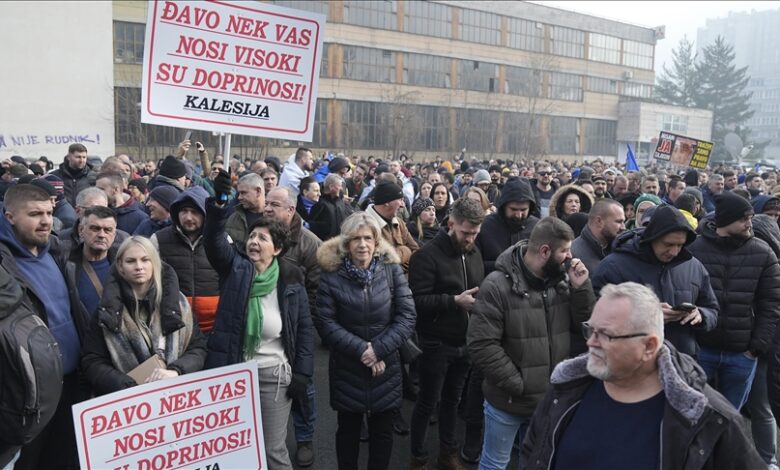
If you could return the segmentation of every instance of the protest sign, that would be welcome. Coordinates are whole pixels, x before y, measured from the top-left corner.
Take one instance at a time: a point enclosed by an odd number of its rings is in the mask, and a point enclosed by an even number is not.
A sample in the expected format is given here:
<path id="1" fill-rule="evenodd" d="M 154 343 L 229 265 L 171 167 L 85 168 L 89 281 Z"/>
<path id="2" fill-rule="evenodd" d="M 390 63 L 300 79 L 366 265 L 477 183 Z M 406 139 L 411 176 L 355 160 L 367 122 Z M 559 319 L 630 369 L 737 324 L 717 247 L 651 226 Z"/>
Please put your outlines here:
<path id="1" fill-rule="evenodd" d="M 659 136 L 658 143 L 653 155 L 655 159 L 667 161 L 674 165 L 685 166 L 700 169 L 706 168 L 713 146 L 712 142 L 705 141 L 662 131 Z"/>
<path id="2" fill-rule="evenodd" d="M 141 122 L 192 129 L 307 141 L 312 139 L 325 20 L 323 15 L 256 2 L 202 1 L 171 1 L 149 0 L 142 81 Z"/>
<path id="3" fill-rule="evenodd" d="M 183 468 L 210 470 L 237 468 L 266 469 L 266 463 L 264 450 L 256 364 L 243 363 L 140 385 L 74 405 L 73 411 L 80 462 L 83 469 L 152 470 Z"/>

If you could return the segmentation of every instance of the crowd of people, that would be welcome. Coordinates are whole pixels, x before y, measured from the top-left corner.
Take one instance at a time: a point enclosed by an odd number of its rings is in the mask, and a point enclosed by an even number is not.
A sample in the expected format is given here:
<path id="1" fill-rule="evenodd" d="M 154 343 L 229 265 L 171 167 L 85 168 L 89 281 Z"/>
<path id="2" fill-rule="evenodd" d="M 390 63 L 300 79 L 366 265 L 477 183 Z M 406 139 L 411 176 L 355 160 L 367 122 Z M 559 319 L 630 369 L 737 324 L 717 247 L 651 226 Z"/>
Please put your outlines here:
<path id="1" fill-rule="evenodd" d="M 430 424 L 438 424 L 436 468 L 506 469 L 515 452 L 523 468 L 757 468 L 777 469 L 777 415 L 780 411 L 780 225 L 780 189 L 777 172 L 723 167 L 678 172 L 654 166 L 632 171 L 597 160 L 588 163 L 483 161 L 463 156 L 420 163 L 407 158 L 317 157 L 304 147 L 284 160 L 211 157 L 201 144 L 184 141 L 165 160 L 139 162 L 124 154 L 108 157 L 98 169 L 87 162 L 87 148 L 73 143 L 61 165 L 15 157 L 0 164 L 0 261 L 1 305 L 36 313 L 58 344 L 63 387 L 35 436 L 0 436 L 0 469 L 78 468 L 71 405 L 92 397 L 205 369 L 248 361 L 257 365 L 265 452 L 270 469 L 313 466 L 317 460 L 313 443 L 318 415 L 313 377 L 315 355 L 329 354 L 329 401 L 338 418 L 335 445 L 339 470 L 358 469 L 360 441 L 368 441 L 368 469 L 389 468 L 395 434 L 410 434 L 410 469 L 422 470 L 434 463 L 427 436 Z M 293 422 L 296 449 L 286 448 L 288 421 Z M 415 401 L 410 417 L 401 412 L 403 399 Z M 37 409 L 23 409 L 19 419 L 33 419 Z"/>

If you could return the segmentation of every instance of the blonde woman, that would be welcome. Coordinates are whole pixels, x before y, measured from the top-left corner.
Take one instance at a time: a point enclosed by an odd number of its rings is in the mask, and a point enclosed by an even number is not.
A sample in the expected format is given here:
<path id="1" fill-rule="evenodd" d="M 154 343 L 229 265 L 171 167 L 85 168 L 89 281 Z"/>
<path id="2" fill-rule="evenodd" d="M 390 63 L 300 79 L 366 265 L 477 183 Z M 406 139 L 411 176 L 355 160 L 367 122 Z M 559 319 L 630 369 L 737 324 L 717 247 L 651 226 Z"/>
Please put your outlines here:
<path id="1" fill-rule="evenodd" d="M 118 250 L 115 263 L 104 286 L 100 305 L 86 337 L 81 364 L 87 379 L 97 394 L 101 395 L 135 386 L 136 382 L 128 373 L 156 354 L 166 367 L 155 369 L 146 381 L 156 381 L 202 370 L 206 356 L 206 341 L 199 329 L 188 302 L 179 289 L 177 276 L 173 269 L 161 261 L 158 253 L 147 237 L 133 236 L 124 241 Z"/>
<path id="2" fill-rule="evenodd" d="M 477 201 L 482 207 L 485 212 L 485 216 L 490 215 L 496 212 L 496 208 L 490 202 L 487 196 L 484 191 L 480 188 L 476 187 L 470 187 L 464 191 L 461 197 L 465 197 Z"/>

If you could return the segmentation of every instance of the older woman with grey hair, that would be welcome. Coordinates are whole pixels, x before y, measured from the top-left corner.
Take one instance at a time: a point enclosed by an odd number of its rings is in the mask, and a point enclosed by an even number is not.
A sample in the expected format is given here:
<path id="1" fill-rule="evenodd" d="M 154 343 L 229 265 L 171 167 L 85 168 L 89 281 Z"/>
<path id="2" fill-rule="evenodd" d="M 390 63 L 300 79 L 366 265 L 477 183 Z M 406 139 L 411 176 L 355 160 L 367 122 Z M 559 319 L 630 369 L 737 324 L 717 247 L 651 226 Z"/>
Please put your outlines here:
<path id="1" fill-rule="evenodd" d="M 339 470 L 357 469 L 362 415 L 367 414 L 370 435 L 368 469 L 388 469 L 393 440 L 392 421 L 393 412 L 401 406 L 402 394 L 401 362 L 398 350 L 413 332 L 416 316 L 413 299 L 397 253 L 382 237 L 379 226 L 372 217 L 364 213 L 357 213 L 348 217 L 342 225 L 340 235 L 324 243 L 317 254 L 322 271 L 317 299 L 315 325 L 323 339 L 331 348 L 329 377 L 331 406 L 338 412 L 338 429 L 336 435 L 336 449 Z"/>

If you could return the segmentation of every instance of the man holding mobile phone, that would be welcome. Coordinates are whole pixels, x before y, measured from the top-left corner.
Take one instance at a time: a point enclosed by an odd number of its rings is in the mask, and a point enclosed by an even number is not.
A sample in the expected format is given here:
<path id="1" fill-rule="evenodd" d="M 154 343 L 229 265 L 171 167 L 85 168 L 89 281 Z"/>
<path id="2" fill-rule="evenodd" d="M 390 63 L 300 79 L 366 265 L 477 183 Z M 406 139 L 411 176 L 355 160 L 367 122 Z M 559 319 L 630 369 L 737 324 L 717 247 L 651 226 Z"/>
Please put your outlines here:
<path id="1" fill-rule="evenodd" d="M 765 355 L 770 351 L 774 332 L 780 318 L 780 270 L 775 253 L 765 242 L 753 236 L 752 226 L 753 208 L 748 200 L 731 192 L 715 196 L 715 217 L 701 224 L 701 234 L 690 248 L 691 253 L 702 262 L 709 273 L 714 292 L 721 307 L 716 329 L 699 335 L 700 349 L 698 360 L 705 371 L 711 384 L 738 409 L 745 404 L 750 391 L 759 358 L 766 359 Z M 763 372 L 765 377 L 765 365 L 762 359 Z"/>

